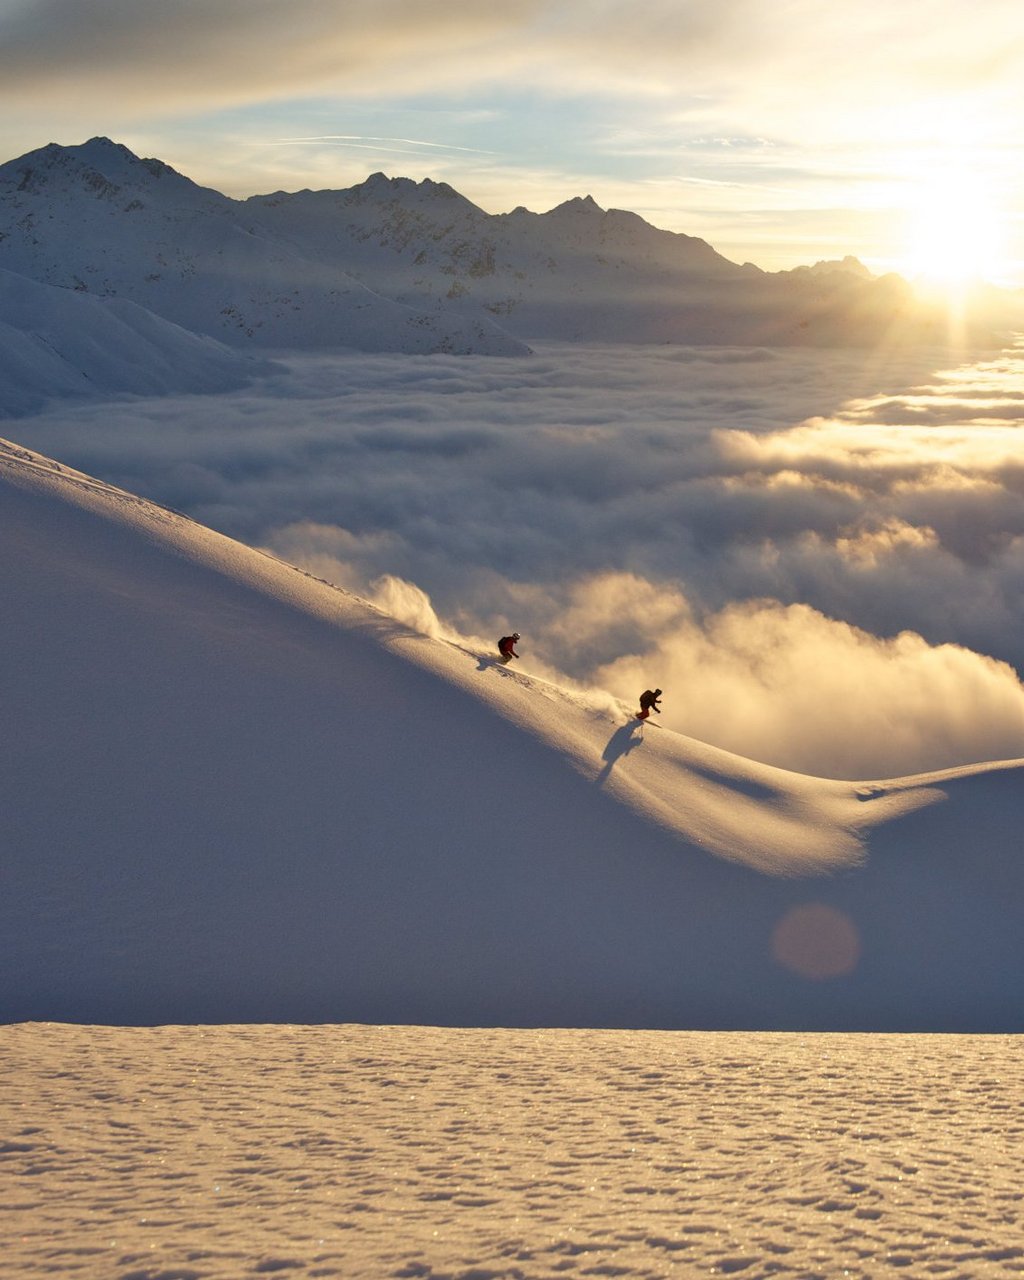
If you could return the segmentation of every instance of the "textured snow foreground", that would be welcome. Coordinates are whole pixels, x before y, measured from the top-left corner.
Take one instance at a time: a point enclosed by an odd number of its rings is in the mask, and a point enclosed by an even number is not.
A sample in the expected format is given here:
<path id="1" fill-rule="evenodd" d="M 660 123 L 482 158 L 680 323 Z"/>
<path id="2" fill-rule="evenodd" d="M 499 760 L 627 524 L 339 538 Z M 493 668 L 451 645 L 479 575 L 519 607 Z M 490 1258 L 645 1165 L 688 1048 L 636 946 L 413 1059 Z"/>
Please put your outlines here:
<path id="1" fill-rule="evenodd" d="M 606 694 L 566 690 L 495 663 L 491 649 L 424 637 L 359 599 L 172 513 L 13 446 L 0 444 L 0 650 L 5 668 L 0 774 L 4 866 L 0 911 L 0 1020 L 151 1024 L 248 1021 L 768 1029 L 1020 1031 L 1024 870 L 1020 856 L 1021 762 L 975 765 L 918 778 L 857 784 L 816 779 L 757 764 L 660 728 L 644 729 Z"/>
<path id="2" fill-rule="evenodd" d="M 1019 1170 L 1024 1074 L 1020 1042 L 1010 1037 L 447 1029 L 333 1026 L 122 1029 L 28 1024 L 0 1029 L 4 1075 L 0 1106 L 5 1277 L 63 1275 L 112 1280 L 233 1280 L 252 1275 L 373 1277 L 743 1276 L 755 1277 L 999 1277 L 1024 1275 L 1024 1228 Z"/>

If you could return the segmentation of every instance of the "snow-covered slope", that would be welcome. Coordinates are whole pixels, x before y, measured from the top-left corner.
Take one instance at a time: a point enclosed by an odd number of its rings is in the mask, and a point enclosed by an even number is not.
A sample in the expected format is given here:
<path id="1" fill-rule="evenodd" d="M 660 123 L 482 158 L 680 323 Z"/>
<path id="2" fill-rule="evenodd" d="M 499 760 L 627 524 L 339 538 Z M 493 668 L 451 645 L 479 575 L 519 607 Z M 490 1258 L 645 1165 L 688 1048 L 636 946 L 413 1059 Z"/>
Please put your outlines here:
<path id="1" fill-rule="evenodd" d="M 239 1280 L 253 1278 L 527 1280 L 616 1276 L 631 1280 L 741 1276 L 749 1280 L 1021 1279 L 1020 1108 L 1024 1071 L 1018 1036 L 861 1035 L 360 1026 L 83 1027 L 49 1023 L 0 1028 L 5 1280 Z"/>
<path id="2" fill-rule="evenodd" d="M 465 317 L 403 306 L 374 292 L 334 264 L 307 256 L 286 237 L 267 236 L 237 202 L 195 184 L 158 160 L 142 159 L 107 139 L 96 138 L 78 147 L 48 146 L 0 166 L 0 267 L 63 288 L 128 299 L 184 327 L 237 345 L 305 349 L 353 348 L 377 351 L 525 354 L 527 349 L 485 317 Z"/>
<path id="3" fill-rule="evenodd" d="M 265 365 L 214 340 L 194 334 L 122 298 L 104 298 L 42 284 L 0 268 L 0 417 L 15 416 L 36 410 L 52 397 L 107 397 L 123 393 L 150 395 L 223 391 L 242 386 Z"/>
<path id="4" fill-rule="evenodd" d="M 653 726 L 644 731 L 604 695 L 568 692 L 456 645 L 413 633 L 364 602 L 155 506 L 8 444 L 0 447 L 0 647 L 5 675 L 0 763 L 4 890 L 0 898 L 0 1018 L 128 1022 L 252 1020 L 521 1024 L 1020 1029 L 1020 763 L 966 768 L 928 777 L 864 785 L 812 779 L 752 763 Z"/>

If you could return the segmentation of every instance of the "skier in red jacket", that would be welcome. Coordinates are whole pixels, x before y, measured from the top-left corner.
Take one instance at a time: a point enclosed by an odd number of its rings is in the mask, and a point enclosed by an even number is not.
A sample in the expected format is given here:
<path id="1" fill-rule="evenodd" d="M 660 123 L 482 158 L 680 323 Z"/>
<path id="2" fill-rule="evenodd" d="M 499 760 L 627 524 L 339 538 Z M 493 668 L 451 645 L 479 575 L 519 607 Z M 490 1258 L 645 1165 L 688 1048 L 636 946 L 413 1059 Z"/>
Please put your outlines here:
<path id="1" fill-rule="evenodd" d="M 498 642 L 498 649 L 502 659 L 506 663 L 512 658 L 520 657 L 513 646 L 520 640 L 520 635 L 517 631 L 510 635 L 501 637 Z"/>
<path id="2" fill-rule="evenodd" d="M 662 689 L 656 689 L 654 690 L 645 690 L 641 695 L 639 700 L 640 704 L 640 710 L 637 714 L 637 718 L 643 721 L 647 719 L 652 709 L 660 715 L 660 709 L 658 705 Z"/>

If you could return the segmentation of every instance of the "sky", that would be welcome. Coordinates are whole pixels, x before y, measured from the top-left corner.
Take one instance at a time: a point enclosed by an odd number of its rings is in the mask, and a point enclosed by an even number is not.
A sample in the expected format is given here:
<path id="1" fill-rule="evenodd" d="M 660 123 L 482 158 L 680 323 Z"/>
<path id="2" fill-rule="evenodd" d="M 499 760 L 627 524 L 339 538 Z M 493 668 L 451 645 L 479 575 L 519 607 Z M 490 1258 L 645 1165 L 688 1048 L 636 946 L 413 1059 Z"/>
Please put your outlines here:
<path id="1" fill-rule="evenodd" d="M 936 366 L 935 353 L 600 346 L 541 343 L 530 358 L 370 355 L 296 358 L 248 389 L 228 394 L 61 406 L 4 425 L 17 442 L 162 503 L 380 603 L 390 613 L 432 635 L 471 637 L 490 650 L 499 634 L 519 629 L 525 669 L 633 700 L 644 687 L 663 687 L 663 724 L 741 755 L 820 776 L 851 778 L 895 776 L 975 761 L 1024 757 L 1024 481 L 1018 437 L 1024 406 L 1024 355 L 1014 350 L 960 366 Z"/>
<path id="2" fill-rule="evenodd" d="M 345 188 L 374 172 L 447 181 L 488 212 L 549 208 L 574 195 L 592 194 L 600 206 L 632 209 L 658 226 L 701 236 L 729 258 L 775 270 L 853 253 L 873 269 L 959 282 L 976 274 L 1001 284 L 1024 286 L 1024 27 L 1016 0 L 949 5 L 948 0 L 864 0 L 823 5 L 817 0 L 656 0 L 642 7 L 619 0 L 524 1 L 512 6 L 415 0 L 0 0 L 0 158 L 10 159 L 51 141 L 75 145 L 98 133 L 167 162 L 197 181 L 234 196 L 307 188 Z"/>

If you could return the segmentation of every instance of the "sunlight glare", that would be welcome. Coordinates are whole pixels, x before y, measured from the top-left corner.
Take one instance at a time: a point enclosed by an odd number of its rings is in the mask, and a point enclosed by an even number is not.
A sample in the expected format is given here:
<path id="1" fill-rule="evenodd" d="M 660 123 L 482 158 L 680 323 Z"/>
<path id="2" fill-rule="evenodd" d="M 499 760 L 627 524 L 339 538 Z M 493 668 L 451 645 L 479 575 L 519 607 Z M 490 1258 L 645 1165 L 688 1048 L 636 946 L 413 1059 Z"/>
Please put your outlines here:
<path id="1" fill-rule="evenodd" d="M 973 173 L 950 172 L 918 186 L 908 213 L 904 271 L 910 278 L 933 288 L 958 289 L 984 280 L 995 282 L 1005 273 L 1004 234 L 996 204 L 983 183 Z"/>

